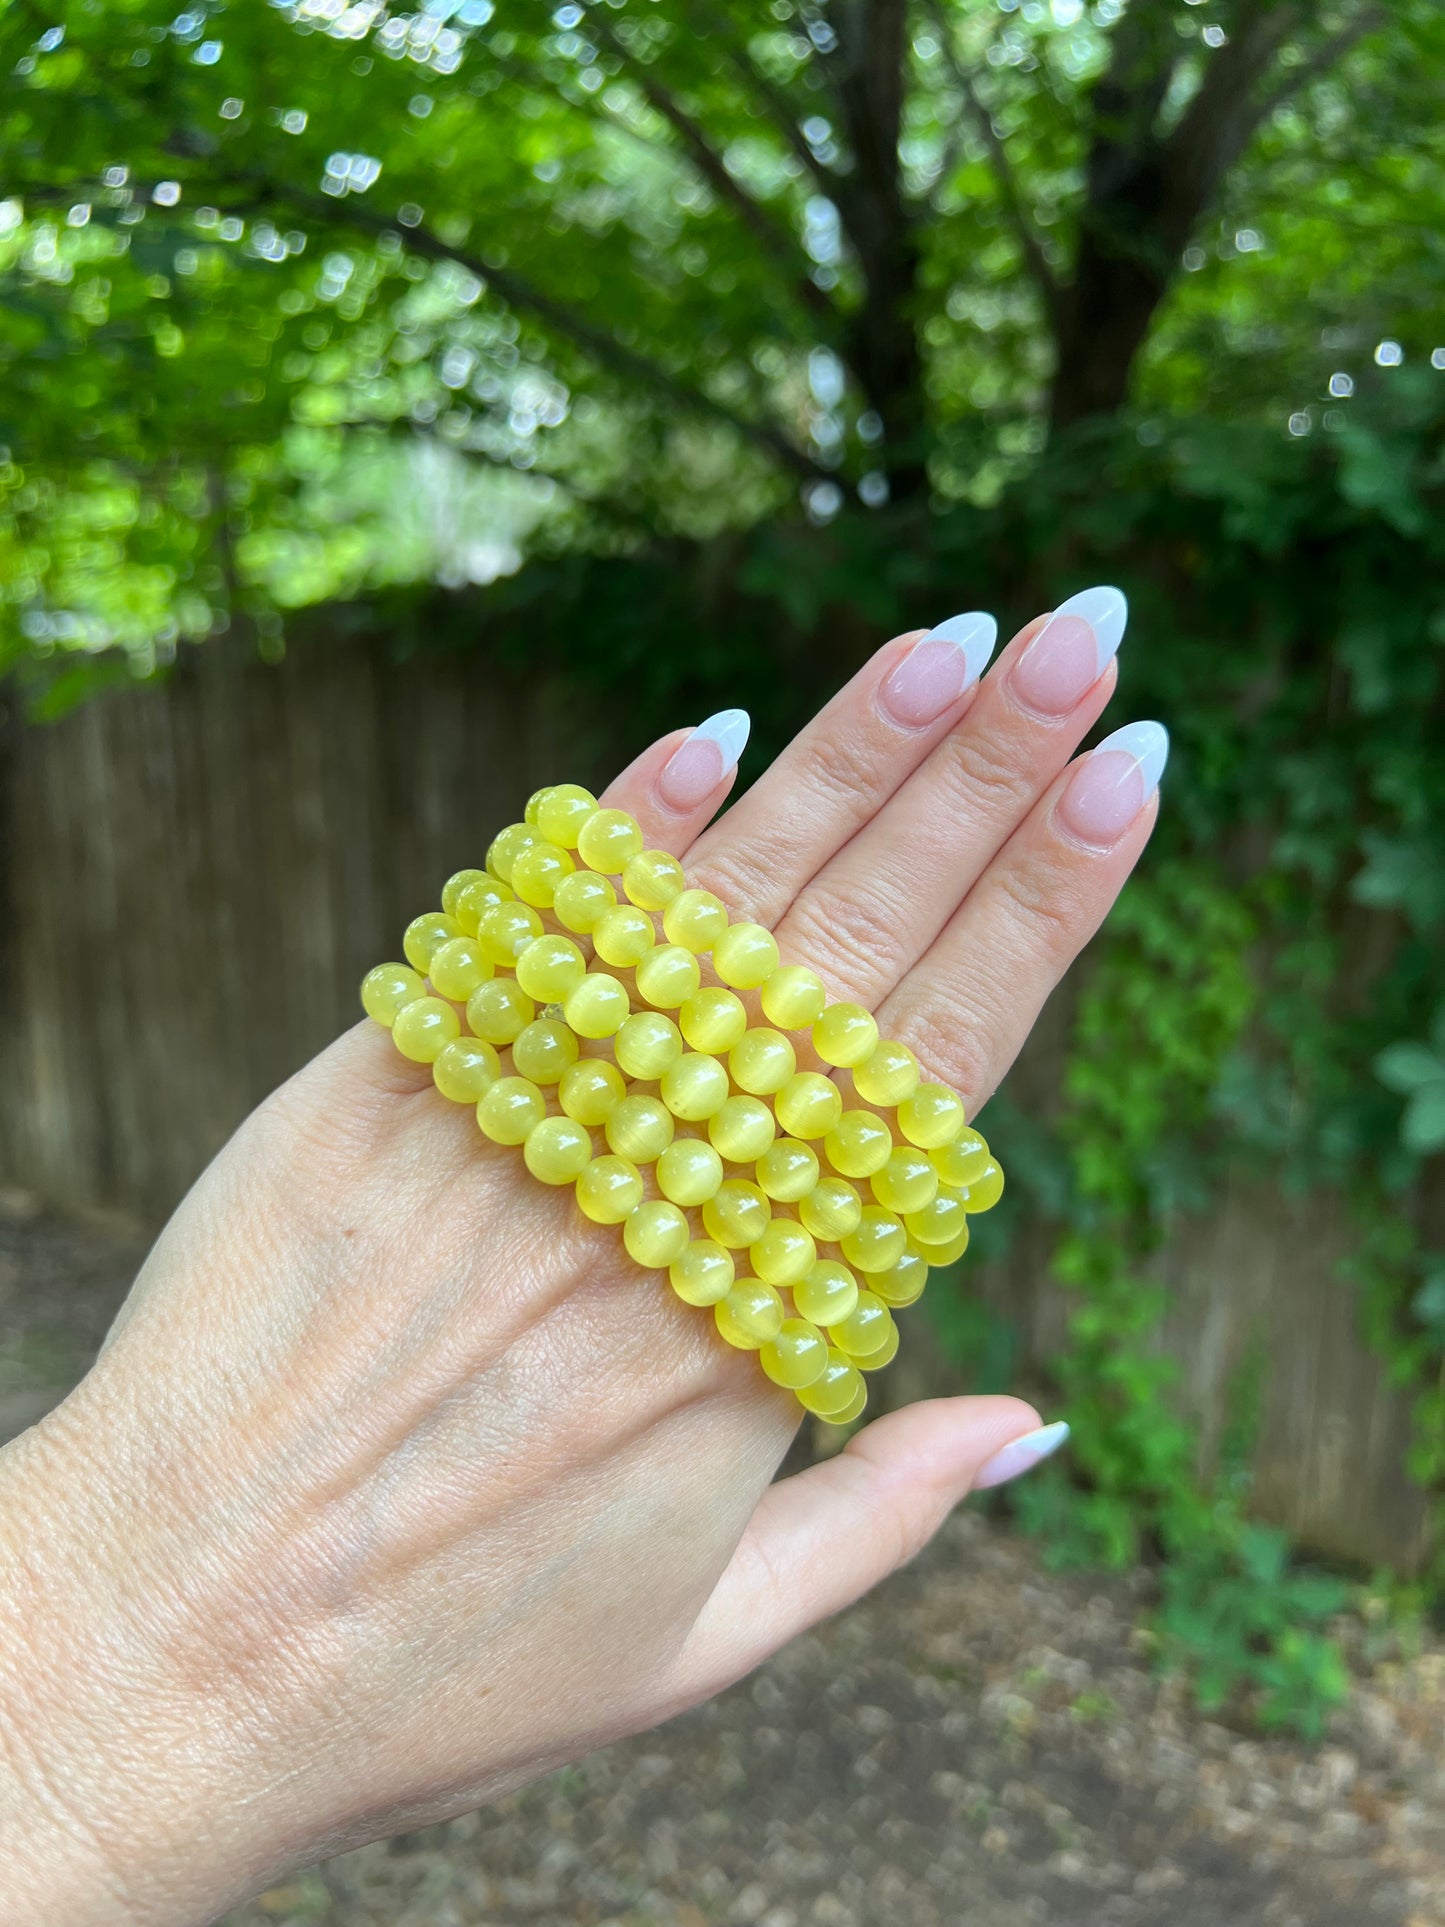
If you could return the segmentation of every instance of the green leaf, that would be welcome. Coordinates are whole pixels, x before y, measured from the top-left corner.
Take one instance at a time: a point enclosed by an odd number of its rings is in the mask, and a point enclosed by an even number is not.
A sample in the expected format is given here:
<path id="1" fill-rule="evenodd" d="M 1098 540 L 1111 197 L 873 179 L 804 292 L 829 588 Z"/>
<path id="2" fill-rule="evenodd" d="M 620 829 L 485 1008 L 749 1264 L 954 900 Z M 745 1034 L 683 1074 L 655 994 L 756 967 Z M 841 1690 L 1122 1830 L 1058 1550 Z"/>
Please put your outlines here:
<path id="1" fill-rule="evenodd" d="M 1445 1076 L 1416 1091 L 1407 1104 L 1401 1127 L 1401 1139 L 1408 1149 L 1421 1154 L 1429 1154 L 1445 1148 Z"/>
<path id="2" fill-rule="evenodd" d="M 1416 1042 L 1402 1041 L 1389 1046 L 1375 1058 L 1374 1067 L 1376 1075 L 1387 1088 L 1401 1095 L 1408 1095 L 1445 1076 L 1445 1064 L 1430 1047 Z"/>

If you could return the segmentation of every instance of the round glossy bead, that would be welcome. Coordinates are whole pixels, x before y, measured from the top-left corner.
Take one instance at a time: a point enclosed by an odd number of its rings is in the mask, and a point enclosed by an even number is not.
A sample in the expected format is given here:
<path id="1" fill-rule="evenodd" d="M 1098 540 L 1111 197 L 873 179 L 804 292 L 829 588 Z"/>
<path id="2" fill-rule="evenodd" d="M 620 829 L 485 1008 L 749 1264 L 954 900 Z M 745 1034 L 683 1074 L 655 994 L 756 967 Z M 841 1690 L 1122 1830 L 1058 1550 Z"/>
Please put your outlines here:
<path id="1" fill-rule="evenodd" d="M 729 1087 L 726 1070 L 716 1059 L 703 1053 L 690 1052 L 684 1054 L 661 1075 L 659 1093 L 665 1105 L 677 1118 L 690 1122 L 699 1122 L 716 1114 L 728 1099 Z"/>
<path id="2" fill-rule="evenodd" d="M 789 1218 L 773 1217 L 765 1228 L 761 1236 L 751 1247 L 750 1257 L 754 1272 L 766 1282 L 778 1287 L 791 1286 L 807 1276 L 817 1261 L 816 1245 L 810 1234 L 797 1222 Z"/>
<path id="3" fill-rule="evenodd" d="M 483 952 L 494 964 L 511 967 L 527 945 L 544 933 L 539 913 L 529 905 L 514 900 L 497 905 L 487 911 L 479 923 L 476 940 Z"/>
<path id="4" fill-rule="evenodd" d="M 938 1148 L 952 1141 L 965 1127 L 964 1105 L 956 1093 L 939 1083 L 921 1083 L 913 1095 L 899 1104 L 897 1116 L 900 1129 L 910 1142 L 924 1149 Z"/>
<path id="5" fill-rule="evenodd" d="M 465 935 L 475 936 L 482 918 L 489 909 L 500 903 L 512 900 L 514 893 L 507 883 L 482 872 L 478 880 L 467 886 L 457 900 L 453 914 Z"/>
<path id="6" fill-rule="evenodd" d="M 752 1163 L 761 1159 L 773 1142 L 776 1134 L 776 1121 L 770 1108 L 759 1099 L 747 1096 L 730 1096 L 708 1122 L 709 1139 L 723 1157 L 734 1163 Z"/>
<path id="7" fill-rule="evenodd" d="M 535 1003 L 512 978 L 494 978 L 478 987 L 468 999 L 466 1008 L 468 1023 L 474 1035 L 495 1046 L 510 1044 L 535 1017 Z"/>
<path id="8" fill-rule="evenodd" d="M 899 1349 L 900 1335 L 896 1322 L 887 1335 L 882 1346 L 864 1356 L 850 1355 L 860 1371 L 867 1372 L 880 1370 L 893 1361 Z"/>
<path id="9" fill-rule="evenodd" d="M 376 1021 L 389 1028 L 402 1008 L 426 995 L 423 976 L 407 965 L 395 963 L 383 963 L 368 972 L 361 985 L 361 999 L 365 1012 Z"/>
<path id="10" fill-rule="evenodd" d="M 682 1256 L 691 1240 L 688 1220 L 680 1208 L 668 1201 L 650 1200 L 639 1204 L 624 1223 L 624 1242 L 629 1255 L 638 1263 L 648 1268 L 659 1269 L 668 1268 Z"/>
<path id="11" fill-rule="evenodd" d="M 907 1231 L 916 1243 L 926 1248 L 945 1245 L 967 1229 L 965 1193 L 941 1186 L 929 1204 L 906 1215 Z"/>
<path id="12" fill-rule="evenodd" d="M 901 1222 L 892 1214 L 876 1206 L 864 1206 L 861 1212 L 858 1227 L 839 1242 L 844 1257 L 851 1266 L 866 1273 L 890 1270 L 905 1251 L 907 1235 Z"/>
<path id="13" fill-rule="evenodd" d="M 779 1201 L 794 1202 L 807 1198 L 819 1181 L 819 1160 L 812 1147 L 798 1139 L 784 1137 L 776 1140 L 758 1160 L 755 1174 L 758 1184 L 769 1197 Z"/>
<path id="14" fill-rule="evenodd" d="M 617 1064 L 627 1076 L 647 1080 L 656 1080 L 683 1055 L 683 1040 L 676 1024 L 659 1010 L 637 1011 L 629 1016 L 616 1034 L 613 1049 Z"/>
<path id="15" fill-rule="evenodd" d="M 921 1209 L 931 1203 L 938 1189 L 938 1173 L 926 1154 L 910 1144 L 894 1147 L 885 1164 L 871 1176 L 871 1188 L 877 1203 L 898 1216 Z"/>
<path id="16" fill-rule="evenodd" d="M 778 1336 L 784 1322 L 785 1310 L 782 1299 L 774 1288 L 755 1278 L 737 1279 L 727 1296 L 715 1305 L 714 1315 L 718 1330 L 726 1342 L 738 1349 L 756 1350 Z"/>
<path id="17" fill-rule="evenodd" d="M 726 1296 L 735 1279 L 735 1262 L 730 1251 L 710 1238 L 692 1240 L 685 1251 L 668 1269 L 673 1291 L 686 1303 L 701 1307 L 714 1305 Z"/>
<path id="18" fill-rule="evenodd" d="M 989 1210 L 998 1202 L 1004 1191 L 1004 1173 L 991 1157 L 983 1172 L 967 1186 L 964 1192 L 965 1209 L 971 1215 Z"/>
<path id="19" fill-rule="evenodd" d="M 941 1183 L 955 1189 L 967 1187 L 981 1178 L 992 1156 L 986 1140 L 974 1127 L 966 1126 L 951 1142 L 928 1153 L 929 1159 Z"/>
<path id="20" fill-rule="evenodd" d="M 804 1318 L 785 1318 L 775 1338 L 760 1347 L 760 1363 L 767 1376 L 776 1384 L 797 1391 L 815 1383 L 825 1372 L 828 1361 L 828 1345 L 820 1330 Z"/>
<path id="21" fill-rule="evenodd" d="M 630 1013 L 630 1000 L 626 988 L 615 978 L 605 973 L 592 972 L 585 976 L 569 994 L 563 1005 L 566 1022 L 581 1037 L 596 1040 L 615 1035 Z"/>
<path id="22" fill-rule="evenodd" d="M 790 1040 L 777 1030 L 764 1027 L 749 1028 L 731 1048 L 729 1054 L 729 1069 L 732 1079 L 742 1090 L 757 1096 L 771 1095 L 780 1089 L 796 1071 L 796 1052 Z"/>
<path id="23" fill-rule="evenodd" d="M 888 1271 L 869 1274 L 869 1288 L 891 1308 L 900 1309 L 915 1303 L 924 1290 L 933 1258 L 910 1239 L 897 1263 Z"/>
<path id="24" fill-rule="evenodd" d="M 814 1049 L 824 1062 L 834 1066 L 850 1066 L 860 1063 L 872 1053 L 878 1041 L 877 1023 L 870 1013 L 857 1004 L 841 1002 L 828 1006 L 814 1024 L 811 1032 Z"/>
<path id="25" fill-rule="evenodd" d="M 784 1030 L 800 1030 L 810 1028 L 822 1014 L 827 1002 L 826 989 L 817 974 L 806 966 L 786 965 L 775 970 L 761 990 L 761 1007 L 770 1023 Z"/>
<path id="26" fill-rule="evenodd" d="M 404 935 L 403 950 L 408 963 L 423 976 L 427 974 L 433 954 L 441 945 L 464 934 L 460 926 L 454 918 L 442 912 L 427 912 L 413 920 L 408 926 Z"/>
<path id="27" fill-rule="evenodd" d="M 620 875 L 629 860 L 643 849 L 642 833 L 634 818 L 624 811 L 598 808 L 582 825 L 577 842 L 578 854 L 587 867 L 609 876 Z"/>
<path id="28" fill-rule="evenodd" d="M 816 1239 L 838 1243 L 856 1229 L 861 1220 L 862 1200 L 857 1189 L 844 1179 L 824 1177 L 799 1204 L 799 1218 Z"/>
<path id="29" fill-rule="evenodd" d="M 496 1079 L 483 1095 L 477 1106 L 477 1120 L 484 1134 L 493 1141 L 505 1145 L 521 1144 L 546 1115 L 546 1104 L 541 1090 L 527 1079 L 517 1076 L 507 1076 Z"/>
<path id="30" fill-rule="evenodd" d="M 712 1145 L 701 1139 L 692 1137 L 675 1138 L 656 1160 L 658 1185 L 666 1198 L 683 1207 L 700 1205 L 715 1194 L 724 1178 L 722 1159 Z"/>
<path id="31" fill-rule="evenodd" d="M 866 1385 L 860 1381 L 858 1390 L 848 1404 L 836 1413 L 829 1414 L 824 1422 L 840 1426 L 851 1423 L 861 1416 L 866 1408 L 868 1395 Z"/>
<path id="32" fill-rule="evenodd" d="M 868 1057 L 852 1067 L 854 1086 L 863 1102 L 893 1108 L 912 1095 L 919 1085 L 920 1074 L 916 1059 L 906 1045 L 888 1040 L 880 1040 Z"/>
<path id="33" fill-rule="evenodd" d="M 713 967 L 721 982 L 736 988 L 756 988 L 765 982 L 779 966 L 778 946 L 773 934 L 757 923 L 743 921 L 731 924 L 714 942 L 712 951 Z"/>
<path id="34" fill-rule="evenodd" d="M 708 950 L 727 927 L 728 919 L 725 907 L 715 895 L 702 889 L 686 889 L 670 901 L 663 913 L 664 932 L 669 943 L 678 944 L 691 951 L 699 953 Z"/>
<path id="35" fill-rule="evenodd" d="M 496 1051 L 488 1044 L 474 1037 L 458 1036 L 443 1046 L 433 1063 L 433 1081 L 439 1092 L 453 1102 L 475 1104 L 501 1073 L 500 1062 Z"/>
<path id="36" fill-rule="evenodd" d="M 445 1045 L 459 1035 L 460 1023 L 456 1013 L 449 1003 L 434 997 L 423 997 L 407 1003 L 398 1013 L 391 1027 L 393 1040 L 403 1055 L 415 1062 L 432 1064 Z"/>
<path id="37" fill-rule="evenodd" d="M 755 1244 L 771 1221 L 771 1208 L 766 1197 L 758 1187 L 747 1180 L 725 1179 L 716 1194 L 703 1205 L 703 1222 L 709 1236 L 729 1249 L 738 1249 Z"/>
<path id="38" fill-rule="evenodd" d="M 524 812 L 524 821 L 533 828 L 538 828 L 538 810 L 555 786 L 544 786 L 529 797 Z"/>
<path id="39" fill-rule="evenodd" d="M 730 990 L 711 987 L 695 991 L 680 1008 L 678 1020 L 685 1040 L 692 1049 L 718 1055 L 729 1052 L 747 1030 L 747 1013 L 739 998 Z"/>
<path id="40" fill-rule="evenodd" d="M 775 1110 L 779 1123 L 788 1134 L 803 1139 L 822 1139 L 838 1124 L 843 1109 L 841 1093 L 831 1080 L 817 1072 L 797 1072 L 783 1085 L 775 1096 Z"/>
<path id="41" fill-rule="evenodd" d="M 463 1003 L 481 983 L 493 978 L 495 966 L 483 953 L 481 945 L 473 938 L 463 936 L 449 940 L 434 951 L 428 973 L 437 993 L 451 1001 Z"/>
<path id="42" fill-rule="evenodd" d="M 590 934 L 599 916 L 616 904 L 616 892 L 609 879 L 591 871 L 576 871 L 559 881 L 554 892 L 553 909 L 558 921 L 566 928 L 578 934 Z"/>
<path id="43" fill-rule="evenodd" d="M 524 822 L 507 826 L 494 839 L 488 850 L 486 861 L 486 870 L 510 884 L 513 865 L 517 858 L 526 850 L 536 846 L 543 838 L 539 831 Z"/>
<path id="44" fill-rule="evenodd" d="M 872 1290 L 862 1290 L 851 1312 L 843 1319 L 828 1327 L 830 1341 L 853 1360 L 869 1357 L 887 1343 L 890 1332 L 895 1329 L 891 1313 L 885 1303 Z"/>
<path id="45" fill-rule="evenodd" d="M 553 908 L 556 886 L 567 876 L 574 873 L 576 867 L 570 855 L 547 842 L 542 842 L 517 857 L 512 868 L 511 885 L 518 899 L 539 908 Z"/>
<path id="46" fill-rule="evenodd" d="M 824 1149 L 830 1163 L 841 1175 L 851 1178 L 871 1177 L 888 1162 L 894 1143 L 891 1131 L 882 1118 L 867 1110 L 849 1110 L 844 1112 L 837 1125 L 825 1138 Z"/>
<path id="47" fill-rule="evenodd" d="M 558 1186 L 575 1182 L 592 1159 L 592 1143 L 589 1133 L 566 1115 L 543 1118 L 528 1134 L 523 1147 L 524 1160 L 530 1173 L 541 1182 Z"/>
<path id="48" fill-rule="evenodd" d="M 463 893 L 474 883 L 489 881 L 485 870 L 467 868 L 454 873 L 443 886 L 441 894 L 441 907 L 443 912 L 456 918 L 458 905 Z"/>
<path id="49" fill-rule="evenodd" d="M 511 1046 L 515 1072 L 542 1086 L 556 1084 L 568 1068 L 577 1061 L 579 1052 L 577 1037 L 568 1026 L 554 1019 L 540 1018 L 525 1026 Z"/>
<path id="50" fill-rule="evenodd" d="M 603 1126 L 617 1105 L 628 1094 L 625 1080 L 615 1064 L 608 1059 L 589 1057 L 579 1059 L 563 1071 L 558 1088 L 559 1101 L 564 1112 L 589 1129 Z"/>
<path id="51" fill-rule="evenodd" d="M 809 1385 L 798 1390 L 799 1400 L 807 1410 L 819 1417 L 841 1422 L 841 1415 L 865 1389 L 857 1369 L 846 1356 L 834 1348 L 828 1348 L 824 1371 Z"/>
<path id="52" fill-rule="evenodd" d="M 833 1260 L 821 1259 L 816 1261 L 807 1274 L 792 1287 L 794 1305 L 800 1314 L 817 1325 L 828 1326 L 846 1319 L 856 1305 L 859 1289 L 853 1273 L 845 1266 Z"/>
<path id="53" fill-rule="evenodd" d="M 647 1003 L 660 1009 L 678 1009 L 697 991 L 700 983 L 700 968 L 696 955 L 682 946 L 669 943 L 656 946 L 637 964 L 635 979 L 638 992 Z"/>
<path id="54" fill-rule="evenodd" d="M 542 1003 L 562 1002 L 587 974 L 586 960 L 581 950 L 571 939 L 559 935 L 548 934 L 535 938 L 521 953 L 516 962 L 516 980 L 529 996 Z"/>
<path id="55" fill-rule="evenodd" d="M 598 807 L 595 797 L 581 785 L 560 784 L 548 787 L 539 797 L 536 812 L 536 826 L 550 842 L 568 850 L 576 848 L 581 829 Z"/>
<path id="56" fill-rule="evenodd" d="M 614 1105 L 606 1119 L 605 1127 L 608 1145 L 612 1151 L 639 1164 L 654 1162 L 672 1142 L 675 1127 L 672 1115 L 658 1098 L 644 1095 L 627 1095 Z"/>
<path id="57" fill-rule="evenodd" d="M 631 905 L 619 904 L 603 912 L 594 925 L 592 936 L 595 950 L 604 961 L 616 967 L 634 967 L 656 944 L 656 935 L 652 917 L 644 911 Z"/>
<path id="58" fill-rule="evenodd" d="M 663 850 L 645 849 L 627 860 L 622 873 L 623 891 L 633 904 L 647 911 L 660 912 L 686 887 L 683 869 L 677 858 Z"/>

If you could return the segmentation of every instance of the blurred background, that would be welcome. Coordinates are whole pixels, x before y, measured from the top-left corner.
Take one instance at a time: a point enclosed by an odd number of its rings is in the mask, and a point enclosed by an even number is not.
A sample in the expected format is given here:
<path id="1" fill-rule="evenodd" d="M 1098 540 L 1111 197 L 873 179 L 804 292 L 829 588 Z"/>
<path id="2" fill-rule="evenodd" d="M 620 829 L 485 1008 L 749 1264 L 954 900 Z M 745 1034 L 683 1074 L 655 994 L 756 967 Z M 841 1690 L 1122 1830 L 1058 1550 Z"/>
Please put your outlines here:
<path id="1" fill-rule="evenodd" d="M 152 1232 L 247 1109 L 353 1016 L 359 976 L 543 781 L 602 781 L 655 734 L 738 703 L 755 717 L 745 781 L 886 635 L 979 605 L 1010 630 L 1090 582 L 1117 581 L 1133 606 L 1114 717 L 1160 716 L 1175 740 L 1159 834 L 1105 934 L 1056 1000 L 986 1121 L 1011 1183 L 957 1275 L 934 1282 L 883 1395 L 1011 1386 L 1073 1421 L 1071 1453 L 951 1529 L 911 1572 L 703 1713 L 470 1820 L 357 1854 L 268 1894 L 237 1921 L 851 1925 L 1445 1921 L 1445 1190 L 1445 981 L 1445 146 L 1445 16 L 1434 0 L 441 0 L 410 12 L 371 0 L 7 2 L 0 21 L 0 1437 L 31 1424 L 83 1369 Z"/>

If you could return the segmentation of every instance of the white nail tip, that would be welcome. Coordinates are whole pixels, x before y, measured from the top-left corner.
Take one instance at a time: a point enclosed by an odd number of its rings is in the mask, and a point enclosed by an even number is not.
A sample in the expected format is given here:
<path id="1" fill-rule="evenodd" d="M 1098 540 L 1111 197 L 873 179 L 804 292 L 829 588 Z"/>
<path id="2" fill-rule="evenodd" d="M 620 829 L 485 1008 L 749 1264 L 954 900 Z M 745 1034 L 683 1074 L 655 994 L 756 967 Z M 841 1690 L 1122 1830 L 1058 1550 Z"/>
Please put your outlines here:
<path id="1" fill-rule="evenodd" d="M 952 616 L 930 630 L 924 640 L 945 640 L 956 644 L 964 653 L 967 679 L 970 683 L 979 677 L 993 655 L 999 628 L 994 617 L 986 612 L 973 611 Z"/>
<path id="2" fill-rule="evenodd" d="M 1101 673 L 1116 653 L 1122 639 L 1128 619 L 1127 599 L 1119 589 L 1105 585 L 1086 589 L 1069 598 L 1053 612 L 1055 616 L 1068 615 L 1078 616 L 1088 622 L 1094 633 L 1098 650 L 1097 673 Z"/>
<path id="3" fill-rule="evenodd" d="M 1156 721 L 1138 721 L 1122 726 L 1097 745 L 1094 754 L 1109 751 L 1126 753 L 1134 759 L 1143 780 L 1145 802 L 1153 795 L 1158 786 L 1168 759 L 1170 744 L 1167 728 Z"/>
<path id="4" fill-rule="evenodd" d="M 1070 1427 L 1066 1421 L 1057 1421 L 1011 1441 L 982 1466 L 974 1479 L 974 1489 L 981 1490 L 1004 1483 L 1027 1472 L 1059 1449 L 1070 1437 Z"/>
<path id="5" fill-rule="evenodd" d="M 725 772 L 736 767 L 749 739 L 751 723 L 749 713 L 739 707 L 715 713 L 695 729 L 690 740 L 711 740 L 718 744 L 723 755 Z"/>

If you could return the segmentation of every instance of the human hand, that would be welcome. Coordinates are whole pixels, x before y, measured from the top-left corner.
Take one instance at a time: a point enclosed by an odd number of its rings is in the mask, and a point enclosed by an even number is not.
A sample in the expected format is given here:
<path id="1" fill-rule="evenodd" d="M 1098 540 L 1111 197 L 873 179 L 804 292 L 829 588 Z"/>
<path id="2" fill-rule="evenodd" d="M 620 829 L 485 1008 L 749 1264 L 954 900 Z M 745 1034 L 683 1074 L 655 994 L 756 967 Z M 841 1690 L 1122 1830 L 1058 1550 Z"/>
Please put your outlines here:
<path id="1" fill-rule="evenodd" d="M 0 1764 L 13 1772 L 0 1861 L 36 1923 L 202 1920 L 290 1865 L 470 1808 L 606 1740 L 649 1726 L 717 1691 L 915 1553 L 959 1497 L 1025 1463 L 996 1456 L 1039 1423 L 1029 1406 L 1004 1398 L 936 1400 L 878 1420 L 829 1461 L 770 1485 L 800 1409 L 622 1250 L 619 1233 L 581 1221 L 568 1194 L 540 1187 L 369 1022 L 349 1032 L 259 1108 L 200 1180 L 155 1247 L 98 1362 L 69 1400 L 0 1457 Z M 1123 602 L 1095 591 L 1092 613 L 1030 624 L 979 686 L 980 648 L 909 636 L 885 646 L 739 802 L 710 827 L 735 771 L 715 742 L 679 732 L 646 752 L 606 793 L 730 908 L 776 929 L 785 959 L 811 962 L 835 994 L 864 1003 L 976 1112 L 1011 1062 L 1049 992 L 1111 904 L 1153 827 L 1162 731 L 1065 767 L 1110 697 Z"/>

